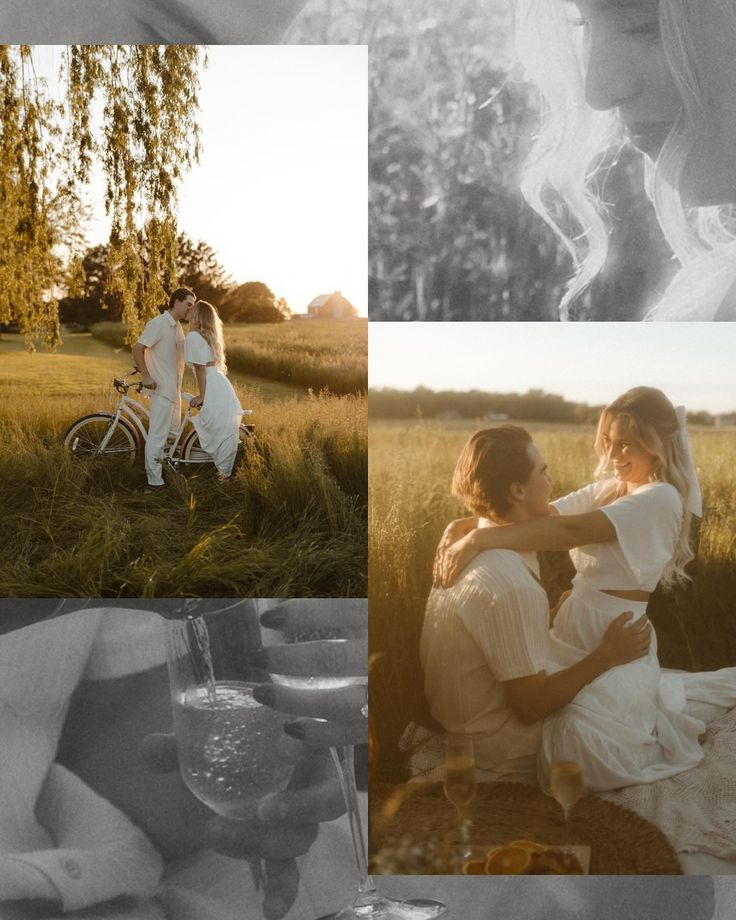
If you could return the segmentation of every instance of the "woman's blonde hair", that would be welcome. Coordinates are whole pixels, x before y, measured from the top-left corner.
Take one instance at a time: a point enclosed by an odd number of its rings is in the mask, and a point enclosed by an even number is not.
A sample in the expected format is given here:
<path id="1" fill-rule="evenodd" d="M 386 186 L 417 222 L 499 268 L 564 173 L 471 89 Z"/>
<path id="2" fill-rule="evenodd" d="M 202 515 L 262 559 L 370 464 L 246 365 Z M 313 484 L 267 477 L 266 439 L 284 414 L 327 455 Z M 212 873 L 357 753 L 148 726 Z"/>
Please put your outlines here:
<path id="1" fill-rule="evenodd" d="M 626 392 L 605 408 L 600 415 L 594 444 L 599 460 L 595 474 L 596 480 L 611 480 L 599 497 L 600 504 L 607 504 L 626 494 L 626 484 L 610 479 L 610 449 L 606 441 L 613 419 L 626 419 L 629 434 L 641 448 L 654 457 L 650 477 L 651 481 L 667 482 L 676 488 L 683 501 L 683 517 L 674 553 L 660 580 L 665 588 L 689 580 L 684 569 L 694 556 L 690 540 L 692 516 L 687 509 L 690 497 L 690 480 L 688 474 L 688 459 L 680 421 L 676 409 L 662 391 L 649 387 L 636 387 Z"/>
<path id="2" fill-rule="evenodd" d="M 198 332 L 210 346 L 212 350 L 216 367 L 223 373 L 227 373 L 223 328 L 222 322 L 214 306 L 205 301 L 199 300 L 194 305 L 189 322 L 191 330 Z"/>
<path id="3" fill-rule="evenodd" d="M 540 91 L 542 108 L 539 135 L 525 168 L 521 189 L 526 199 L 556 233 L 573 257 L 574 271 L 560 306 L 561 319 L 567 319 L 571 305 L 587 288 L 606 263 L 609 239 L 604 204 L 593 179 L 610 149 L 625 142 L 615 113 L 595 111 L 586 104 L 581 31 L 569 22 L 563 0 L 517 0 L 516 53 Z M 684 164 L 696 138 L 712 130 L 704 83 L 705 62 L 697 50 L 705 47 L 702 3 L 714 5 L 731 21 L 736 53 L 736 5 L 730 0 L 658 0 L 662 47 L 682 101 L 682 111 L 655 164 L 646 163 L 646 188 L 666 238 L 683 267 L 665 296 L 667 306 L 655 307 L 646 318 L 692 318 L 712 319 L 736 274 L 736 208 L 731 205 L 685 209 L 679 191 Z M 712 267 L 704 273 L 702 258 L 710 257 Z M 583 231 L 575 234 L 570 227 L 571 219 Z"/>

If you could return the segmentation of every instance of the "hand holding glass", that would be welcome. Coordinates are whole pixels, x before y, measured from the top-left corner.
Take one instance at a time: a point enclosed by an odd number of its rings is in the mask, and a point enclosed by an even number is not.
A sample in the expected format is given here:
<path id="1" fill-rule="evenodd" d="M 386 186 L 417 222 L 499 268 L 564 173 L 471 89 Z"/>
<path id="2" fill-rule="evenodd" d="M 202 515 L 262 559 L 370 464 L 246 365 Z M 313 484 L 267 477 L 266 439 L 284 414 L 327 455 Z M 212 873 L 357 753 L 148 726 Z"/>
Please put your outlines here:
<path id="1" fill-rule="evenodd" d="M 267 649 L 272 680 L 279 687 L 273 704 L 286 706 L 291 712 L 318 720 L 323 716 L 335 726 L 340 722 L 352 733 L 361 725 L 361 740 L 367 739 L 367 606 L 365 601 L 323 600 L 316 601 L 293 601 L 280 605 L 277 611 L 267 611 L 262 618 L 263 626 L 277 631 L 276 645 Z M 379 895 L 368 872 L 366 848 L 358 805 L 354 771 L 354 752 L 352 743 L 332 748 L 346 803 L 359 878 L 358 891 L 354 902 L 335 915 L 335 920 L 426 920 L 444 915 L 446 905 L 432 900 L 396 901 Z M 313 743 L 319 739 L 320 731 L 309 731 L 309 725 L 301 723 L 307 733 L 305 741 Z M 359 673 L 349 673 L 355 662 L 354 651 L 362 648 Z M 358 686 L 362 688 L 361 694 L 345 691 Z"/>

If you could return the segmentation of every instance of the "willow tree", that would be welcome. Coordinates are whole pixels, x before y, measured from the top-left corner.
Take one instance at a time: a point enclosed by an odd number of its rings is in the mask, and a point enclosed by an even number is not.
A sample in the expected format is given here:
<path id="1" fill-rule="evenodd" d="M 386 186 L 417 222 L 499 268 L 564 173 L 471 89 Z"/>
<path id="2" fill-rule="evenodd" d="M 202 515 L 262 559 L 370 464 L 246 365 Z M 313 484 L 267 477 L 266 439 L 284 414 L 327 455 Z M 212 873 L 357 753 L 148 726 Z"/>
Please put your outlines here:
<path id="1" fill-rule="evenodd" d="M 73 290 L 79 271 L 80 196 L 97 168 L 104 174 L 105 208 L 111 222 L 109 292 L 119 294 L 129 338 L 133 339 L 147 318 L 154 314 L 165 297 L 161 278 L 175 278 L 177 189 L 182 176 L 199 158 L 198 102 L 199 72 L 204 63 L 203 51 L 195 46 L 71 46 L 66 49 L 59 79 L 64 98 L 54 102 L 34 70 L 32 49 L 27 46 L 0 48 L 0 323 L 17 322 L 30 345 L 39 336 L 52 348 L 59 340 L 58 295 Z"/>

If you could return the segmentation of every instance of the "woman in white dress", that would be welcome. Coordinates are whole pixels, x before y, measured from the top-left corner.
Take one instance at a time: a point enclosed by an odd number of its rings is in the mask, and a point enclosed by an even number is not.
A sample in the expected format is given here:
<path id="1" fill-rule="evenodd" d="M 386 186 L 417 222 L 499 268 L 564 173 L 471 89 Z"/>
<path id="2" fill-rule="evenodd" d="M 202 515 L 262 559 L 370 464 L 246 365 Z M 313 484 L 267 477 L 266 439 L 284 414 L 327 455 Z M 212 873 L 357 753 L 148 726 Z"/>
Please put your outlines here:
<path id="1" fill-rule="evenodd" d="M 593 0 L 517 0 L 516 43 L 520 61 L 541 92 L 543 117 L 534 150 L 527 164 L 522 186 L 526 199 L 562 237 L 575 258 L 576 270 L 560 308 L 564 320 L 572 303 L 584 292 L 605 264 L 610 235 L 605 224 L 604 183 L 594 178 L 605 151 L 629 143 L 645 156 L 646 188 L 667 241 L 683 267 L 645 320 L 730 320 L 736 318 L 736 156 L 736 4 L 722 0 L 642 0 L 636 3 L 600 3 Z"/>
<path id="2" fill-rule="evenodd" d="M 191 366 L 197 380 L 200 393 L 189 402 L 192 408 L 201 407 L 199 414 L 192 419 L 192 423 L 198 434 L 202 449 L 211 456 L 222 478 L 231 476 L 239 443 L 239 426 L 243 412 L 236 394 L 227 376 L 223 331 L 221 321 L 214 307 L 205 301 L 197 301 L 190 317 L 190 330 L 185 339 L 185 360 Z"/>
<path id="3" fill-rule="evenodd" d="M 553 503 L 550 516 L 510 525 L 474 529 L 442 552 L 446 585 L 480 551 L 495 548 L 522 550 L 570 550 L 576 573 L 571 594 L 561 604 L 550 633 L 550 671 L 567 668 L 588 654 L 598 643 L 613 618 L 630 609 L 636 619 L 645 615 L 648 598 L 659 582 L 667 588 L 687 579 L 683 568 L 693 557 L 689 539 L 692 516 L 701 514 L 700 494 L 684 424 L 684 411 L 679 414 L 661 391 L 643 387 L 628 391 L 602 412 L 594 445 L 600 459 L 595 482 Z M 697 674 L 662 674 L 658 661 L 655 634 L 647 657 L 608 671 L 582 690 L 568 706 L 545 721 L 538 761 L 539 780 L 546 788 L 551 762 L 570 759 L 582 764 L 587 788 L 594 790 L 613 789 L 672 776 L 697 764 L 704 757 L 699 741 L 706 722 L 736 705 L 736 668 Z M 614 478 L 607 476 L 609 464 L 613 465 Z"/>

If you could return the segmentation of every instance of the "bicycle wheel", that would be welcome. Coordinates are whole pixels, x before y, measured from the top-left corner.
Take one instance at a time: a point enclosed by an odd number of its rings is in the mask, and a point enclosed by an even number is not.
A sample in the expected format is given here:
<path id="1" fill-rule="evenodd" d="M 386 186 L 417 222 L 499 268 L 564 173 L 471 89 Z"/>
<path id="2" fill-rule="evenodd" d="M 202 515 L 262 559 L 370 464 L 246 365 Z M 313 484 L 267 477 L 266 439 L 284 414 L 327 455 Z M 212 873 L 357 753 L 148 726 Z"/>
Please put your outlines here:
<path id="1" fill-rule="evenodd" d="M 132 426 L 122 418 L 118 419 L 117 423 L 103 450 L 100 449 L 114 421 L 114 416 L 109 413 L 97 413 L 83 417 L 72 424 L 64 435 L 64 443 L 74 457 L 101 457 L 118 460 L 129 465 L 133 464 L 140 448 L 139 440 Z"/>
<path id="2" fill-rule="evenodd" d="M 212 457 L 201 446 L 196 429 L 192 428 L 185 438 L 181 450 L 181 459 L 186 463 L 192 463 L 203 464 L 212 463 Z M 240 444 L 236 461 L 236 466 L 241 458 L 241 456 L 247 449 L 249 443 L 253 438 L 253 425 L 246 425 L 240 424 Z"/>

